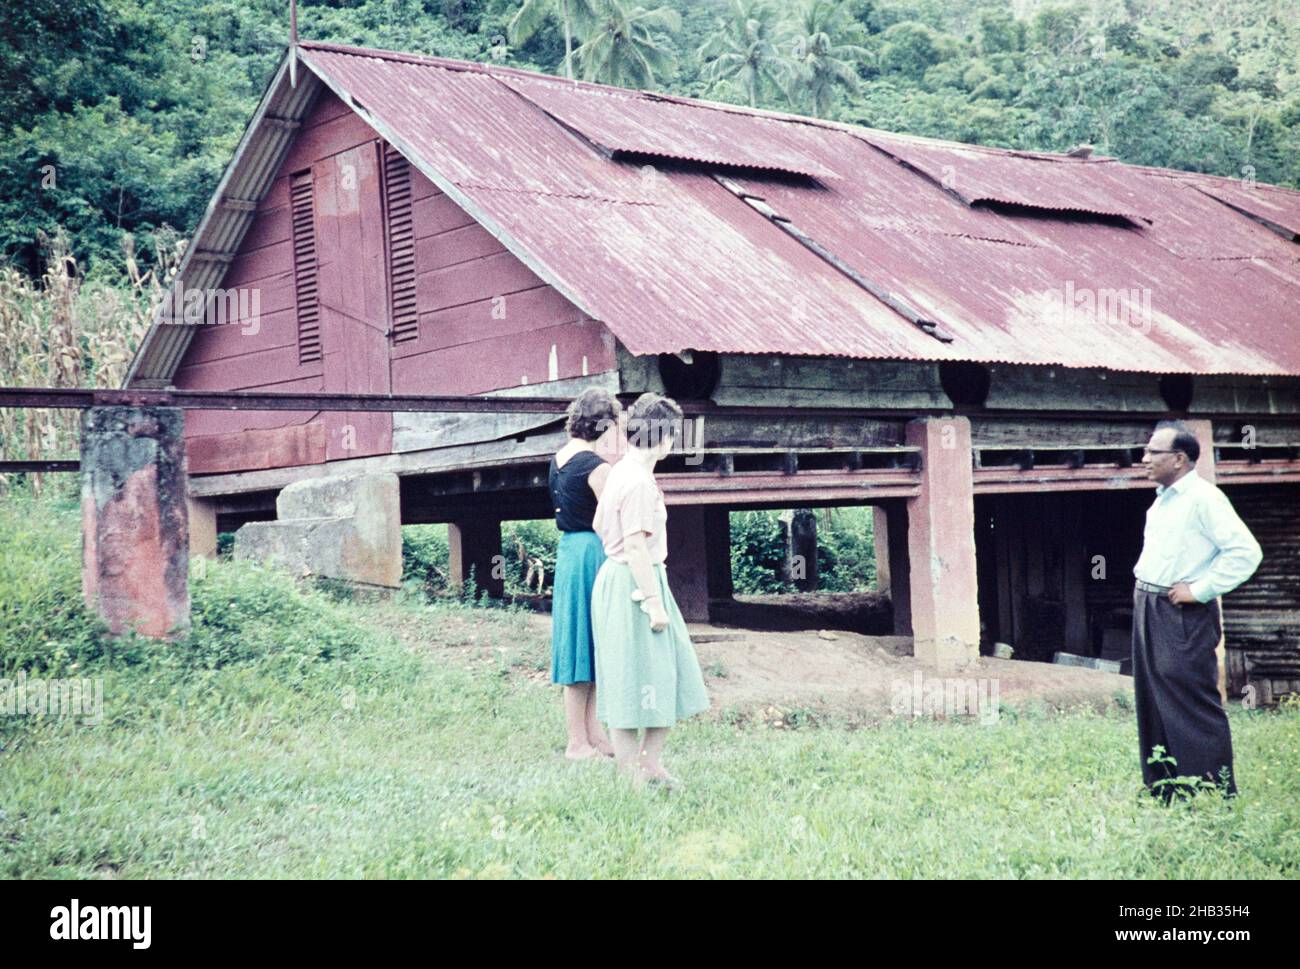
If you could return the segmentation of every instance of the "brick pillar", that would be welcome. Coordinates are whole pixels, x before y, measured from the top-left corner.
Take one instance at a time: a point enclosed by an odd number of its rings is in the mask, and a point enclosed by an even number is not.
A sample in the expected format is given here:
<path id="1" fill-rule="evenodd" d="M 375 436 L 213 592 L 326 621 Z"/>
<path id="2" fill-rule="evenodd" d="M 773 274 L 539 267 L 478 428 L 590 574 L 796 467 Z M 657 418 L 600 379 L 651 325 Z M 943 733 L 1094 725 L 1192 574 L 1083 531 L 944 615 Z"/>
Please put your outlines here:
<path id="1" fill-rule="evenodd" d="M 1194 470 L 1213 485 L 1217 479 L 1212 420 L 1189 420 L 1184 422 L 1196 437 L 1200 446 L 1200 454 Z M 1226 638 L 1221 624 L 1221 636 L 1216 648 L 1216 656 L 1218 664 L 1218 687 L 1222 702 L 1226 708 L 1227 702 Z M 1223 604 L 1222 597 L 1218 598 L 1221 621 L 1223 617 Z"/>
<path id="2" fill-rule="evenodd" d="M 707 566 L 708 596 L 710 600 L 729 600 L 733 598 L 734 592 L 730 552 L 730 534 L 729 509 L 707 506 L 703 510 Z"/>
<path id="3" fill-rule="evenodd" d="M 182 410 L 175 408 L 149 407 L 91 407 L 83 414 L 81 434 L 81 501 L 83 548 L 83 593 L 88 607 L 104 618 L 115 635 L 134 629 L 144 635 L 163 639 L 189 631 L 190 605 L 188 590 L 188 527 Z"/>
<path id="4" fill-rule="evenodd" d="M 921 449 L 921 494 L 907 501 L 907 530 L 910 565 L 910 598 L 915 657 L 936 668 L 960 668 L 977 661 L 980 631 L 977 592 L 971 438 L 969 421 L 966 417 L 914 420 L 907 425 L 906 442 Z"/>
<path id="5" fill-rule="evenodd" d="M 708 552 L 706 540 L 706 509 L 696 505 L 675 505 L 668 510 L 667 529 L 668 556 L 666 566 L 670 590 L 685 620 L 689 622 L 707 622 L 709 618 L 708 567 Z"/>
<path id="6" fill-rule="evenodd" d="M 485 590 L 492 598 L 501 598 L 504 594 L 505 561 L 501 548 L 501 523 L 498 519 L 475 517 L 453 522 L 448 525 L 450 580 L 452 587 L 461 588 L 472 572 L 478 590 Z"/>
<path id="7" fill-rule="evenodd" d="M 216 503 L 210 500 L 189 497 L 187 501 L 189 544 L 190 555 L 208 558 L 217 558 L 217 520 Z"/>

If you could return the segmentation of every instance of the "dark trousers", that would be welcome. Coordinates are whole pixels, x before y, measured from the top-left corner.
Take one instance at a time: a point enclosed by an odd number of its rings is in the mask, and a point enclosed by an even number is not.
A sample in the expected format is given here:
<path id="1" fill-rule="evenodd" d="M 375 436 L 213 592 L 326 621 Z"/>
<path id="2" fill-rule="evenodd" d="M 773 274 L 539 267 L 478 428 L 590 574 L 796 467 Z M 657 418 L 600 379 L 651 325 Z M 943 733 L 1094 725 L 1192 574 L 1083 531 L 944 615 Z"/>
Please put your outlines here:
<path id="1" fill-rule="evenodd" d="M 1218 664 L 1215 651 L 1222 631 L 1217 602 L 1175 606 L 1164 595 L 1135 588 L 1132 643 L 1135 699 L 1143 779 L 1148 787 L 1168 798 L 1173 795 L 1172 784 L 1153 789 L 1157 781 L 1176 776 L 1194 776 L 1218 783 L 1222 769 L 1228 770 L 1227 793 L 1236 794 L 1229 722 L 1218 691 Z M 1147 764 L 1154 746 L 1162 746 L 1176 764 Z"/>

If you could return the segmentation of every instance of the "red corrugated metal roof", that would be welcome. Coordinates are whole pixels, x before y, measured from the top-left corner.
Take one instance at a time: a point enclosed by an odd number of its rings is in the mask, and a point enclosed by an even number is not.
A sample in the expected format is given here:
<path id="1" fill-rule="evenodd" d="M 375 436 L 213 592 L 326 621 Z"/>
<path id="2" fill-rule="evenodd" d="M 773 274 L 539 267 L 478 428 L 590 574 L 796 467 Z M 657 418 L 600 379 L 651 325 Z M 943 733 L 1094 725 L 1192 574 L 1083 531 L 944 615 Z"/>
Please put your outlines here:
<path id="1" fill-rule="evenodd" d="M 897 136 L 847 125 L 574 82 L 493 66 L 304 43 L 303 59 L 339 94 L 531 267 L 637 354 L 682 350 L 1022 363 L 1162 372 L 1300 374 L 1300 246 L 1237 210 L 1245 210 L 1285 228 L 1300 224 L 1300 193 L 1271 187 L 1238 188 L 1234 182 L 1122 165 L 1108 159 L 1065 159 Z M 947 344 L 926 333 L 893 307 L 912 308 L 954 337 Z M 714 165 L 763 203 L 749 204 L 711 177 Z M 652 168 L 606 151 L 665 156 L 685 163 Z M 800 243 L 800 233 L 834 260 Z"/>
<path id="2" fill-rule="evenodd" d="M 1113 174 L 1116 164 L 1107 159 L 1088 161 L 1078 158 L 994 150 L 972 146 L 930 143 L 872 132 L 863 136 L 865 140 L 907 166 L 921 172 L 970 205 L 982 202 L 995 202 L 1049 211 L 1093 213 L 1140 222 L 1143 216 L 1135 190 Z"/>

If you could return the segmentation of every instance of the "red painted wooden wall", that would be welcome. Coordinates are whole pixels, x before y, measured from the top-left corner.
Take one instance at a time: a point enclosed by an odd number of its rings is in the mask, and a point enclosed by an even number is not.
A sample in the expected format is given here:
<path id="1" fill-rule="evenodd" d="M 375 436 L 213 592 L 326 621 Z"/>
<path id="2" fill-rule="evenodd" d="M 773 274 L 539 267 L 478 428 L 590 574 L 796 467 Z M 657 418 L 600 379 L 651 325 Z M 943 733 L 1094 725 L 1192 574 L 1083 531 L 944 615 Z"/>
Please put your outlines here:
<path id="1" fill-rule="evenodd" d="M 384 188 L 384 142 L 332 94 L 325 93 L 302 126 L 221 286 L 258 290 L 261 314 L 255 326 L 242 322 L 199 327 L 172 382 L 181 389 L 430 394 L 470 394 L 613 369 L 613 342 L 603 325 L 588 320 L 412 166 L 409 174 L 419 332 L 393 340 L 390 304 Z M 302 464 L 386 453 L 392 448 L 392 416 L 384 414 L 191 411 L 186 426 L 191 473 L 220 472 Z M 290 202 L 291 176 L 305 172 L 311 175 L 321 355 L 301 360 L 295 287 L 293 211 Z"/>

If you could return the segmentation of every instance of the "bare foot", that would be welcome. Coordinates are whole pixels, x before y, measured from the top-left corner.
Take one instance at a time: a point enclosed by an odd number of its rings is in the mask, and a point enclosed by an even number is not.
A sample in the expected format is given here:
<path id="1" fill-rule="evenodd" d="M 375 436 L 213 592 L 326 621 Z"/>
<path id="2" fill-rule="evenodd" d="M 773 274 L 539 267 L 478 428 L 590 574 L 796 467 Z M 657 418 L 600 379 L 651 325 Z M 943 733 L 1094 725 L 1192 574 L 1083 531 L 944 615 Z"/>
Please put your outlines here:
<path id="1" fill-rule="evenodd" d="M 591 745 L 601 755 L 605 757 L 611 758 L 615 757 L 615 752 L 611 744 L 606 740 L 600 740 Z"/>
<path id="2" fill-rule="evenodd" d="M 573 761 L 587 760 L 601 756 L 601 752 L 587 743 L 582 745 L 571 745 L 566 748 L 564 755 L 566 759 Z"/>
<path id="3" fill-rule="evenodd" d="M 642 790 L 650 780 L 649 776 L 639 764 L 634 763 L 618 764 L 618 770 L 621 775 L 628 779 L 635 790 Z"/>
<path id="4" fill-rule="evenodd" d="M 666 771 L 661 765 L 651 769 L 645 769 L 646 776 L 650 780 L 668 786 L 674 786 L 679 783 L 678 779 Z"/>

